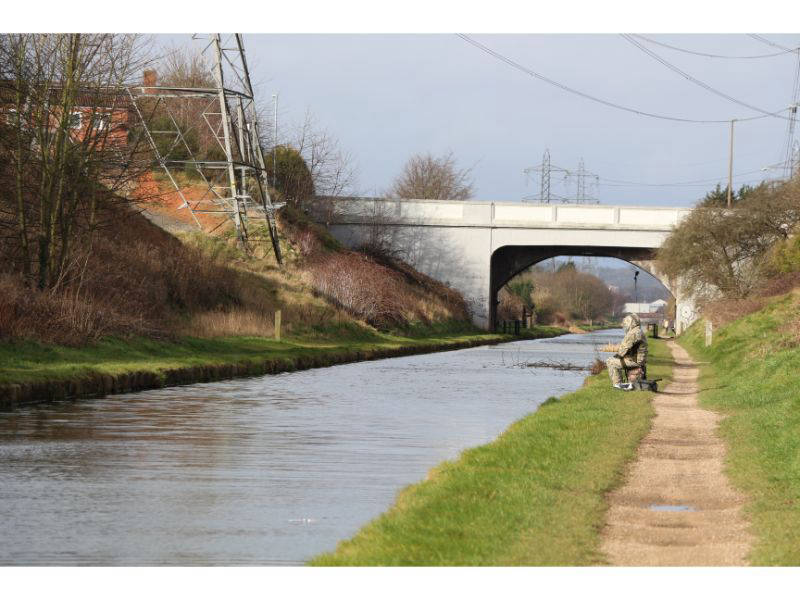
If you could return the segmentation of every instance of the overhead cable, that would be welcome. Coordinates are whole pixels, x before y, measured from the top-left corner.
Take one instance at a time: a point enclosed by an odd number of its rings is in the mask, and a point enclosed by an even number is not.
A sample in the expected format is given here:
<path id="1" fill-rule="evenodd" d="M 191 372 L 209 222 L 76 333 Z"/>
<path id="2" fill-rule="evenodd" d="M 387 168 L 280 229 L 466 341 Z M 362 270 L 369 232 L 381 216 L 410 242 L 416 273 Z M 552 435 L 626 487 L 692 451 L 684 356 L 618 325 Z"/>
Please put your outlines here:
<path id="1" fill-rule="evenodd" d="M 685 78 L 689 81 L 712 93 L 739 105 L 754 111 L 759 112 L 766 116 L 788 120 L 786 116 L 780 115 L 787 109 L 782 109 L 778 111 L 768 111 L 748 103 L 744 102 L 716 89 L 702 81 L 696 78 L 667 61 L 628 34 L 620 34 L 624 39 L 669 69 Z"/>
<path id="2" fill-rule="evenodd" d="M 782 51 L 768 54 L 752 55 L 723 55 L 700 52 L 687 49 L 664 43 L 642 35 L 635 34 L 633 36 L 646 41 L 649 43 L 664 47 L 672 50 L 703 57 L 723 59 L 757 59 L 768 58 L 790 54 L 798 50 L 789 48 Z"/>
<path id="3" fill-rule="evenodd" d="M 530 76 L 568 92 L 607 106 L 642 116 L 677 122 L 700 124 L 729 124 L 732 119 L 693 119 L 648 112 L 609 101 L 573 88 L 542 75 L 497 52 L 464 34 L 455 34 L 463 40 L 500 61 Z M 735 120 L 740 122 L 758 120 L 773 114 L 765 114 L 757 116 L 736 118 Z"/>
<path id="4" fill-rule="evenodd" d="M 723 179 L 727 179 L 727 176 L 718 177 L 680 182 L 654 183 L 639 182 L 626 180 L 622 180 L 600 177 L 601 182 L 649 187 L 676 187 L 700 185 L 705 185 L 719 181 Z M 762 169 L 752 170 L 734 174 L 734 178 L 738 178 L 749 175 L 762 172 Z"/>
<path id="5" fill-rule="evenodd" d="M 776 43 L 760 35 L 756 34 L 746 34 L 750 37 L 765 44 L 781 49 L 785 51 L 793 51 L 794 49 Z"/>

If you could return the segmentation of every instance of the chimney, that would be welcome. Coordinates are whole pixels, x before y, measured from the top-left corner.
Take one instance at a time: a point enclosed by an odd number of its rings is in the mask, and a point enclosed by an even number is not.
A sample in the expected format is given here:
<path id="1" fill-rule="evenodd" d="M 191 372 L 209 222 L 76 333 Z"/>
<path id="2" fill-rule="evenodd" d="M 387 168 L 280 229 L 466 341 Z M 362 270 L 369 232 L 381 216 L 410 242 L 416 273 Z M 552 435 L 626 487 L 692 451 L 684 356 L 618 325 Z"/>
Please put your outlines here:
<path id="1" fill-rule="evenodd" d="M 153 69 L 148 69 L 143 71 L 142 87 L 147 88 L 151 88 L 157 86 L 157 71 Z M 145 89 L 143 93 L 155 93 L 156 90 L 149 90 Z"/>

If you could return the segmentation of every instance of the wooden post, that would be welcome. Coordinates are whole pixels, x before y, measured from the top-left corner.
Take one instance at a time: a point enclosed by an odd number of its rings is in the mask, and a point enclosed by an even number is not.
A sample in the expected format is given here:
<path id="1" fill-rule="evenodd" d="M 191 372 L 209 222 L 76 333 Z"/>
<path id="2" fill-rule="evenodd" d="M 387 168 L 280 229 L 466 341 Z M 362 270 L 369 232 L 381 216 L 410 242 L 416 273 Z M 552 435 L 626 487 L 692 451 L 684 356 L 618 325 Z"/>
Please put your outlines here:
<path id="1" fill-rule="evenodd" d="M 274 317 L 274 333 L 276 341 L 280 341 L 281 337 L 281 321 L 282 315 L 281 310 L 276 310 Z"/>

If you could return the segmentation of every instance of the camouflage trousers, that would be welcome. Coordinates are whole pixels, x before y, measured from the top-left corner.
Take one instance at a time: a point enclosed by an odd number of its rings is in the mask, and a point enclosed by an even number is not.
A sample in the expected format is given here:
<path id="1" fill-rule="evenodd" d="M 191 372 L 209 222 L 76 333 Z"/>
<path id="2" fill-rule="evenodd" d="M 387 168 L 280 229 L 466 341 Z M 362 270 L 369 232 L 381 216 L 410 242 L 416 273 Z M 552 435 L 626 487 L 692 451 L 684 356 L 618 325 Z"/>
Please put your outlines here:
<path id="1" fill-rule="evenodd" d="M 629 381 L 633 381 L 641 377 L 641 368 L 635 361 L 627 357 L 623 359 L 615 357 L 609 357 L 606 362 L 612 385 L 622 383 L 624 374 L 623 361 L 628 370 L 628 377 Z"/>

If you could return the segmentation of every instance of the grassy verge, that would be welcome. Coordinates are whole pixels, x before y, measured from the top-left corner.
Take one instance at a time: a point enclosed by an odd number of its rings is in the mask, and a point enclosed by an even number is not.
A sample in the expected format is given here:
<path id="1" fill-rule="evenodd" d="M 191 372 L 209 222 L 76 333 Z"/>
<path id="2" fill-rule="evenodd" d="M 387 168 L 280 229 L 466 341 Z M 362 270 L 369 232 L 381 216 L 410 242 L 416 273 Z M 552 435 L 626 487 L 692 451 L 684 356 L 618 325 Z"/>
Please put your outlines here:
<path id="1" fill-rule="evenodd" d="M 601 563 L 599 532 L 604 524 L 607 492 L 620 483 L 624 465 L 633 458 L 637 445 L 649 428 L 653 413 L 650 392 L 622 392 L 611 389 L 606 373 L 588 378 L 584 387 L 559 399 L 550 399 L 535 412 L 517 422 L 492 443 L 465 451 L 456 461 L 443 463 L 431 471 L 426 481 L 408 487 L 400 493 L 393 508 L 364 527 L 353 539 L 341 542 L 335 552 L 321 555 L 310 562 L 315 565 L 584 565 Z M 649 374 L 653 377 L 667 377 L 671 372 L 671 359 L 664 341 L 652 341 Z"/>
<path id="2" fill-rule="evenodd" d="M 278 341 L 263 337 L 189 338 L 166 342 L 143 339 L 107 339 L 97 344 L 76 348 L 25 342 L 0 344 L 0 402 L 15 393 L 19 401 L 93 395 L 168 385 L 329 365 L 344 362 L 510 341 L 512 337 L 474 332 L 429 331 L 425 337 L 381 333 L 355 328 L 348 332 L 340 328 L 334 332 L 316 331 L 307 337 Z M 540 337 L 551 337 L 566 332 L 547 327 L 538 332 Z"/>
<path id="3" fill-rule="evenodd" d="M 800 347 L 786 324 L 797 323 L 800 298 L 796 292 L 773 301 L 763 309 L 731 323 L 714 332 L 713 346 L 704 347 L 704 324 L 695 324 L 680 341 L 697 360 L 707 362 L 701 367 L 700 404 L 729 416 L 721 423 L 720 432 L 728 447 L 727 472 L 733 484 L 749 496 L 746 512 L 756 539 L 750 558 L 753 565 L 800 565 Z"/>

